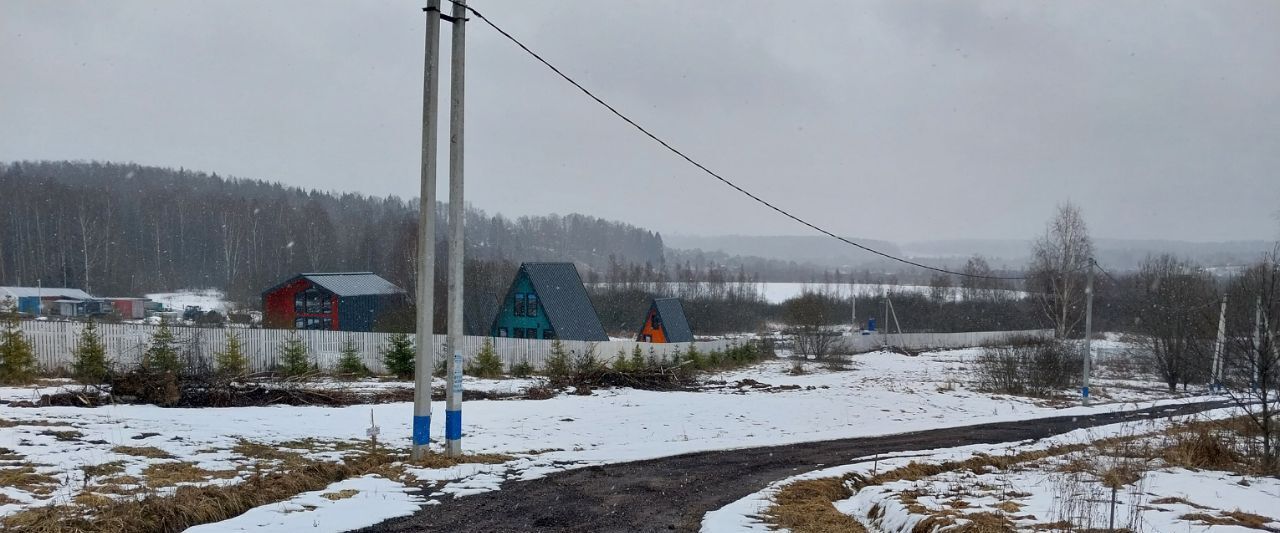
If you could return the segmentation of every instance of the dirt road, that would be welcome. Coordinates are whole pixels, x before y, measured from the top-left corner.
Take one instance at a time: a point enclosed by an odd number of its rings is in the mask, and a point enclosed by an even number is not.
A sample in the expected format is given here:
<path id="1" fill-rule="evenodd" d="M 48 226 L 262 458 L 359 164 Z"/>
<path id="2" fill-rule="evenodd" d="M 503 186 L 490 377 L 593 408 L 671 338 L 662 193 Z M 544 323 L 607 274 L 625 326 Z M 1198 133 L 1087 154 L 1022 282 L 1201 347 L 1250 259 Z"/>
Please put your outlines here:
<path id="1" fill-rule="evenodd" d="M 1209 402 L 1080 417 L 1061 417 L 950 428 L 878 437 L 846 439 L 780 446 L 694 453 L 651 460 L 590 467 L 558 473 L 542 479 L 505 483 L 500 491 L 444 501 L 410 516 L 390 520 L 360 531 L 373 533 L 430 531 L 469 532 L 543 531 L 592 532 L 698 531 L 703 514 L 764 488 L 770 482 L 818 468 L 846 463 L 857 457 L 894 452 L 1041 438 L 1076 429 L 1137 419 L 1187 414 L 1225 406 L 1225 402 Z"/>

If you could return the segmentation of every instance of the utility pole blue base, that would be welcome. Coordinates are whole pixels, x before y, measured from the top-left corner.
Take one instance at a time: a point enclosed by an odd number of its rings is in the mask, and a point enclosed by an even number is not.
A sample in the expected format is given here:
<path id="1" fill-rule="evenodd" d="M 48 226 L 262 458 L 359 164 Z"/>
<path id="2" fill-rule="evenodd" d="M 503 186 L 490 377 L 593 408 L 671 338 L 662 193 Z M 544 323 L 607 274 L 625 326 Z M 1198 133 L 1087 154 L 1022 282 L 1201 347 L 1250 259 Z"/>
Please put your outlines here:
<path id="1" fill-rule="evenodd" d="M 445 435 L 447 440 L 460 440 L 462 433 L 462 414 L 461 410 L 455 410 L 453 411 L 446 411 L 446 421 Z"/>
<path id="2" fill-rule="evenodd" d="M 431 417 L 429 416 L 414 416 L 413 420 L 412 437 L 414 445 L 429 445 L 430 423 Z"/>

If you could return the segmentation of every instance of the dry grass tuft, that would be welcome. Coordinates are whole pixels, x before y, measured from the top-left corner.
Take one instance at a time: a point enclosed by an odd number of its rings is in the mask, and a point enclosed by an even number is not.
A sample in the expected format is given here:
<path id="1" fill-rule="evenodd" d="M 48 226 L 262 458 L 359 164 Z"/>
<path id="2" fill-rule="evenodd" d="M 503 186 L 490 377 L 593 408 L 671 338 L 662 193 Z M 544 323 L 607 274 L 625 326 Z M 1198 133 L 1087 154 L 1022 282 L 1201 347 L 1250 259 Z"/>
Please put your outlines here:
<path id="1" fill-rule="evenodd" d="M 997 509 L 1006 513 L 1016 513 L 1020 511 L 1024 506 L 1024 505 L 1018 503 L 1013 501 L 1004 501 L 994 506 Z"/>
<path id="2" fill-rule="evenodd" d="M 1192 513 L 1181 515 L 1179 519 L 1194 522 L 1199 522 L 1209 525 L 1218 525 L 1235 526 L 1266 531 L 1276 531 L 1266 524 L 1276 521 L 1267 517 L 1237 510 L 1227 512 L 1223 512 L 1221 516 L 1216 516 L 1206 513 Z"/>
<path id="3" fill-rule="evenodd" d="M 864 526 L 851 517 L 836 510 L 832 502 L 852 496 L 852 491 L 847 487 L 843 479 L 834 477 L 795 482 L 783 487 L 776 496 L 775 503 L 766 513 L 772 523 L 798 533 L 830 533 L 841 532 L 866 533 Z"/>
<path id="4" fill-rule="evenodd" d="M 984 512 L 965 515 L 963 518 L 969 521 L 958 527 L 947 531 L 959 533 L 1003 533 L 1017 531 L 1013 523 L 1006 517 L 1000 514 Z"/>
<path id="5" fill-rule="evenodd" d="M 118 454 L 157 459 L 172 459 L 174 456 L 158 448 L 149 446 L 142 447 L 128 446 L 114 446 L 111 451 Z"/>
<path id="6" fill-rule="evenodd" d="M 41 435 L 54 437 L 56 441 L 67 442 L 71 442 L 78 441 L 84 434 L 75 430 L 46 430 L 39 433 Z"/>
<path id="7" fill-rule="evenodd" d="M 334 501 L 351 498 L 360 492 L 356 489 L 344 489 L 337 492 L 332 492 L 321 494 L 321 497 Z"/>
<path id="8" fill-rule="evenodd" d="M 1221 438 L 1202 427 L 1191 431 L 1172 433 L 1170 437 L 1171 443 L 1163 449 L 1162 457 L 1167 464 L 1194 469 L 1207 469 L 1233 471 L 1237 469 L 1241 461 L 1241 457 L 1232 446 L 1224 442 Z"/>
<path id="9" fill-rule="evenodd" d="M 17 488 L 35 494 L 50 494 L 59 484 L 59 480 L 52 476 L 37 472 L 34 465 L 26 464 L 20 466 L 0 469 L 0 486 Z"/>
<path id="10" fill-rule="evenodd" d="M 125 463 L 124 461 L 114 461 L 93 465 L 81 465 L 81 471 L 86 479 L 90 479 L 119 474 L 123 472 Z"/>
<path id="11" fill-rule="evenodd" d="M 197 483 L 206 481 L 210 479 L 228 479 L 238 476 L 237 470 L 229 470 L 211 471 L 199 467 L 191 463 L 183 462 L 168 462 L 149 465 L 143 472 L 148 486 L 153 487 L 163 487 L 177 485 L 181 483 Z"/>

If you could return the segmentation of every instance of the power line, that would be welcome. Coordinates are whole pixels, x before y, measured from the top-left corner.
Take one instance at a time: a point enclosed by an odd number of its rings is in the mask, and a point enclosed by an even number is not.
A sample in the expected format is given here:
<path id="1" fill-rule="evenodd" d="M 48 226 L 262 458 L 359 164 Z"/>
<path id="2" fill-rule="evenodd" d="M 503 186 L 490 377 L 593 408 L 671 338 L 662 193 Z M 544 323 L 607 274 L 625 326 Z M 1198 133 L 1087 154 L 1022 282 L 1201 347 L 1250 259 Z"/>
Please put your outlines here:
<path id="1" fill-rule="evenodd" d="M 871 248 L 834 233 L 785 210 L 750 192 L 695 160 L 645 128 L 600 98 L 472 7 L 454 0 L 447 0 L 456 5 L 460 5 L 563 79 L 600 105 L 666 149 L 700 170 L 742 194 L 778 213 L 818 232 L 844 243 L 894 261 L 929 270 L 963 277 L 998 280 L 1026 280 L 1026 276 L 995 276 L 966 273 L 930 266 Z"/>

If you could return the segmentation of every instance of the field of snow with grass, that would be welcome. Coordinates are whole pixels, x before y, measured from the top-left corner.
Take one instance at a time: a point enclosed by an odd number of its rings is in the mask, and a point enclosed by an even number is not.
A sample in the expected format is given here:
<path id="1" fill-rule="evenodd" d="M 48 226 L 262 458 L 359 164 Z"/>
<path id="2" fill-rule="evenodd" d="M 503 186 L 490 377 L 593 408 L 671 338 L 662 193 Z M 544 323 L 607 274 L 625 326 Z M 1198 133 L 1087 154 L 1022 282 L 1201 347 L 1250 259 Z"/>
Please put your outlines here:
<path id="1" fill-rule="evenodd" d="M 851 519 L 867 531 L 890 533 L 921 531 L 969 531 L 970 526 L 982 531 L 1107 531 L 1113 525 L 1112 490 L 1114 486 L 1114 526 L 1123 531 L 1275 531 L 1280 525 L 1280 478 L 1250 475 L 1246 466 L 1219 457 L 1225 464 L 1187 464 L 1205 460 L 1206 453 L 1188 454 L 1189 447 L 1204 439 L 1206 429 L 1232 424 L 1229 419 L 1242 413 L 1233 407 L 1172 419 L 1143 420 L 1084 429 L 1034 441 L 970 446 L 863 457 L 849 463 L 782 479 L 703 517 L 702 533 L 763 532 L 789 526 L 799 531 L 827 531 L 821 527 L 858 531 Z M 848 495 L 833 501 L 825 498 L 842 493 Z"/>
<path id="2" fill-rule="evenodd" d="M 499 489 L 503 480 L 536 478 L 563 469 L 695 452 L 895 433 L 989 422 L 1118 410 L 1160 402 L 1194 401 L 1196 397 L 1168 398 L 1156 385 L 1144 390 L 1126 389 L 1122 401 L 1106 402 L 1106 381 L 1098 384 L 1102 397 L 1093 407 L 979 392 L 971 385 L 971 362 L 980 349 L 935 352 L 913 357 L 890 353 L 870 353 L 852 357 L 846 370 L 832 370 L 807 362 L 803 374 L 793 374 L 793 365 L 785 359 L 769 360 L 741 370 L 708 375 L 702 390 L 662 392 L 623 388 L 598 390 L 589 395 L 561 394 L 546 400 L 517 399 L 465 402 L 463 446 L 467 451 L 507 455 L 501 464 L 465 464 L 426 469 L 404 464 L 379 480 L 350 481 L 256 509 L 213 531 L 288 531 L 284 524 L 309 523 L 308 531 L 339 531 L 353 526 L 344 510 L 371 498 L 386 505 L 360 506 L 365 525 L 408 512 L 445 496 Z M 24 481 L 0 488 L 0 517 L 47 505 L 70 505 L 172 492 L 175 487 L 242 484 L 257 469 L 288 466 L 289 462 L 347 459 L 367 453 L 370 421 L 380 427 L 380 447 L 402 451 L 408 444 L 413 407 L 409 402 L 341 407 L 286 406 L 190 409 L 135 405 L 92 407 L 6 407 L 0 420 L 0 472 Z M 0 389 L 0 401 L 31 400 L 56 388 L 77 389 L 74 385 Z M 467 390 L 512 390 L 538 383 L 534 380 L 468 380 Z M 404 484 L 434 479 L 435 491 L 420 495 L 405 493 Z M 443 416 L 433 418 L 432 438 L 443 434 Z M 408 383 L 359 382 L 353 386 L 394 387 Z M 435 414 L 443 414 L 443 402 L 434 403 Z M 329 493 L 348 494 L 339 498 L 322 497 Z"/>

